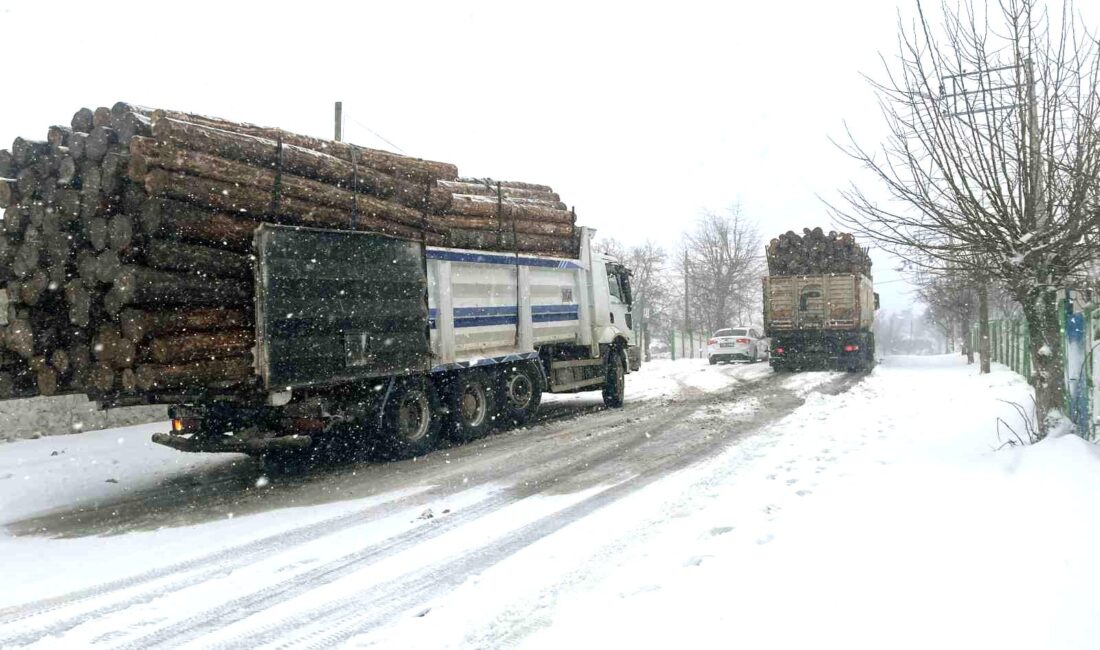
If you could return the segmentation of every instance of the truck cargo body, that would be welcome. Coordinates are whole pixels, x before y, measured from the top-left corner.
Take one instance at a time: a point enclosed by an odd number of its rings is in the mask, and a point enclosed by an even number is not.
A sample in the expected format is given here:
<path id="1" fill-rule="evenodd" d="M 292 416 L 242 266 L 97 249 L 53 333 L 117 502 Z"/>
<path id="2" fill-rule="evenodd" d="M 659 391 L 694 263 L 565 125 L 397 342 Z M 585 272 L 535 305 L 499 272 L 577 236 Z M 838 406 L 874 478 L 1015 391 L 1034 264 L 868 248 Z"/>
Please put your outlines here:
<path id="1" fill-rule="evenodd" d="M 772 367 L 777 370 L 819 367 L 837 367 L 850 370 L 858 370 L 872 365 L 874 356 L 873 320 L 877 300 L 871 279 L 863 274 L 824 274 L 795 276 L 770 276 L 763 279 L 765 329 L 770 339 Z"/>
<path id="2" fill-rule="evenodd" d="M 155 441 L 188 451 L 239 451 L 264 455 L 275 449 L 302 449 L 336 441 L 385 446 L 399 456 L 426 452 L 442 436 L 463 440 L 483 435 L 496 421 L 523 422 L 533 413 L 542 392 L 602 390 L 609 405 L 621 404 L 623 376 L 637 366 L 631 307 L 628 269 L 590 250 L 591 230 L 580 228 L 580 256 L 576 259 L 428 247 L 419 242 L 360 232 L 310 229 L 263 224 L 256 231 L 256 399 L 237 401 L 194 399 L 172 408 L 174 433 L 157 435 Z"/>

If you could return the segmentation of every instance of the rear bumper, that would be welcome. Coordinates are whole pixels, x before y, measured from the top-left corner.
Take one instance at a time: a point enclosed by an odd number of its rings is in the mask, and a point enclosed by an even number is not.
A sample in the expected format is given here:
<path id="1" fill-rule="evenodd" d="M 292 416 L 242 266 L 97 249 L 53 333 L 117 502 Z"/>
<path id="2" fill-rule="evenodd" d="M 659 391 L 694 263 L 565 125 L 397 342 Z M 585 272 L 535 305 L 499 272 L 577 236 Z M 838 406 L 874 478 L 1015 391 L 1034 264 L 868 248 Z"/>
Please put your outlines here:
<path id="1" fill-rule="evenodd" d="M 727 350 L 720 352 L 708 353 L 708 358 L 721 361 L 738 360 L 748 360 L 752 358 L 750 351 L 733 351 Z"/>
<path id="2" fill-rule="evenodd" d="M 186 452 L 221 453 L 227 452 L 261 455 L 270 451 L 280 450 L 305 449 L 312 445 L 312 437 L 303 435 L 293 435 L 265 438 L 242 438 L 224 435 L 212 436 L 184 435 L 169 433 L 153 433 L 152 442 Z"/>

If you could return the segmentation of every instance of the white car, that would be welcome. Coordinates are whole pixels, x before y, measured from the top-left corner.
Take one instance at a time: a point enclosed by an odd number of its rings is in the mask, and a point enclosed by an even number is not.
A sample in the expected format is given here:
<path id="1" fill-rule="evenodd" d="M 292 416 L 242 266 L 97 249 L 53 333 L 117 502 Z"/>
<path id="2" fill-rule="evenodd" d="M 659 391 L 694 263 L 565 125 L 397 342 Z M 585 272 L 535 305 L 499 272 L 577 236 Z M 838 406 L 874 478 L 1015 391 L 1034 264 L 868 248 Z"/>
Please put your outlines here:
<path id="1" fill-rule="evenodd" d="M 712 366 L 720 361 L 729 361 L 738 360 L 755 362 L 768 358 L 769 352 L 768 340 L 763 337 L 760 329 L 752 326 L 718 329 L 707 342 L 707 359 Z"/>

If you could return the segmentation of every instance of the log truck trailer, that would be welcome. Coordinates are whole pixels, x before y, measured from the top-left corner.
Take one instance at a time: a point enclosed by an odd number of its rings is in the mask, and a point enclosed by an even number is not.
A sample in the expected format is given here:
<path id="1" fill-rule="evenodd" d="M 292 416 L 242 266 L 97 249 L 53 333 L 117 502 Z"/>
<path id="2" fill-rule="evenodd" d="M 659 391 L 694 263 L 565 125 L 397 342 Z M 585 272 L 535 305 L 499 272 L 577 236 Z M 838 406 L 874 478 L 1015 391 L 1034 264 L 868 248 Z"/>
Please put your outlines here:
<path id="1" fill-rule="evenodd" d="M 578 259 L 430 247 L 419 242 L 362 232 L 313 229 L 264 224 L 255 233 L 255 372 L 260 390 L 183 397 L 169 411 L 173 431 L 154 434 L 154 442 L 188 452 L 241 452 L 270 459 L 302 457 L 302 453 L 331 443 L 382 448 L 390 457 L 410 457 L 428 452 L 444 437 L 463 442 L 484 435 L 495 422 L 524 423 L 536 412 L 543 392 L 562 393 L 601 390 L 605 405 L 617 408 L 623 404 L 625 375 L 641 366 L 633 320 L 629 269 L 591 249 L 592 229 L 580 227 Z"/>

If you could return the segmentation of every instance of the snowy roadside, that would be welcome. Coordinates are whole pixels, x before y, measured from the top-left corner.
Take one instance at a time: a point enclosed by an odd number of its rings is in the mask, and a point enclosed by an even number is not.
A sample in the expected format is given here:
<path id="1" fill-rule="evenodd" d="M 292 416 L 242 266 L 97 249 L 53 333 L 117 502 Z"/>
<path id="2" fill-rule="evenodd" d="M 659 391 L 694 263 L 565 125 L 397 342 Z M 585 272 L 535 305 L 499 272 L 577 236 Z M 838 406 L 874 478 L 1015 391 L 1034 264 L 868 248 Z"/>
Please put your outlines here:
<path id="1" fill-rule="evenodd" d="M 510 557 L 443 598 L 425 605 L 428 613 L 353 640 L 352 646 L 376 647 L 484 647 L 519 644 L 529 647 L 610 647 L 891 648 L 1095 648 L 1100 641 L 1100 606 L 1091 594 L 1100 579 L 1100 518 L 1095 507 L 1100 493 L 1100 452 L 1075 436 L 1053 439 L 1032 447 L 997 450 L 996 416 L 1019 428 L 1013 408 L 999 400 L 1028 401 L 1028 387 L 1003 367 L 982 378 L 955 357 L 891 358 L 862 383 L 842 395 L 809 394 L 806 404 L 776 425 L 709 462 L 681 471 Z M 789 388 L 814 382 L 813 374 L 788 378 Z"/>

